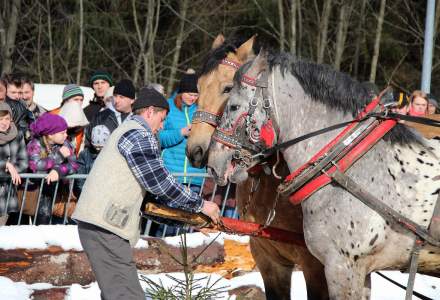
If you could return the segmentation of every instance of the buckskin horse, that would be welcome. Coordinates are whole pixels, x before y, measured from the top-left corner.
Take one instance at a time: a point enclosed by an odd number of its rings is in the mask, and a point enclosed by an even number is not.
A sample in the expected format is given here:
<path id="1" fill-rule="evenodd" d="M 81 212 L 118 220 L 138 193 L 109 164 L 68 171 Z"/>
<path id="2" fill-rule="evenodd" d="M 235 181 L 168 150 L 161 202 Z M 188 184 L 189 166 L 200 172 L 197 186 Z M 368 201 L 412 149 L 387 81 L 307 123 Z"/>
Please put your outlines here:
<path id="1" fill-rule="evenodd" d="M 405 126 L 390 119 L 369 118 L 352 124 L 371 124 L 364 128 L 372 128 L 369 135 L 365 135 L 365 140 L 384 126 L 389 126 L 390 131 L 383 136 L 378 135 L 374 146 L 366 146 L 362 140 L 344 155 L 362 155 L 347 161 L 344 157 L 332 160 L 311 179 L 315 187 L 312 192 L 308 183 L 298 190 L 292 189 L 291 202 L 300 202 L 298 193 L 302 193 L 302 206 L 305 240 L 309 251 L 324 264 L 330 299 L 364 299 L 370 296 L 370 273 L 376 270 L 389 269 L 404 270 L 408 267 L 413 249 L 418 245 L 420 252 L 418 259 L 419 272 L 439 275 L 440 268 L 440 250 L 435 239 L 428 243 L 414 243 L 430 224 L 440 187 L 439 141 L 425 139 Z M 248 178 L 247 170 L 261 160 L 264 153 L 273 147 L 336 123 L 350 120 L 364 109 L 371 108 L 372 93 L 366 86 L 327 66 L 299 60 L 286 53 L 270 54 L 261 52 L 256 58 L 242 66 L 235 76 L 234 84 L 220 122 L 213 136 L 209 151 L 208 167 L 220 185 L 228 181 L 239 183 Z M 352 138 L 363 135 L 357 130 L 347 132 L 348 136 L 343 135 L 345 130 L 330 131 L 284 148 L 282 152 L 290 171 L 312 169 L 332 154 L 331 149 L 340 145 L 349 146 Z M 347 188 L 349 182 L 355 182 L 364 194 L 373 195 L 381 205 L 386 205 L 407 221 L 403 223 L 378 210 L 371 209 L 353 189 Z M 342 135 L 344 140 L 330 146 L 329 142 L 338 140 Z M 416 226 L 420 229 L 417 233 L 406 229 Z M 327 155 L 316 156 L 324 148 Z M 339 180 L 339 175 L 345 172 L 344 180 Z M 362 146 L 366 151 L 356 152 Z M 286 199 L 280 198 L 278 202 L 283 203 Z M 290 175 L 295 179 L 298 173 Z M 413 225 L 404 228 L 405 223 Z"/>
<path id="2" fill-rule="evenodd" d="M 187 155 L 194 166 L 203 166 L 206 162 L 210 140 L 216 126 L 216 120 L 221 114 L 232 87 L 234 74 L 241 64 L 254 57 L 253 50 L 254 37 L 241 44 L 239 40 L 225 41 L 221 34 L 215 40 L 204 64 L 198 83 L 199 87 L 198 112 L 194 117 L 191 132 L 187 142 Z M 308 299 L 328 299 L 328 291 L 322 264 L 309 253 L 308 248 L 258 238 L 250 237 L 250 243 L 251 251 L 264 281 L 266 299 L 290 299 L 292 271 L 296 264 L 301 266 L 306 282 Z M 264 224 L 272 208 L 277 185 L 281 182 L 273 177 L 260 173 L 252 175 L 250 179 L 238 185 L 236 191 L 236 197 L 241 219 Z M 278 205 L 272 226 L 302 234 L 302 212 L 299 206 L 294 207 L 285 200 Z M 287 174 L 286 164 L 283 160 L 278 169 L 279 174 Z"/>

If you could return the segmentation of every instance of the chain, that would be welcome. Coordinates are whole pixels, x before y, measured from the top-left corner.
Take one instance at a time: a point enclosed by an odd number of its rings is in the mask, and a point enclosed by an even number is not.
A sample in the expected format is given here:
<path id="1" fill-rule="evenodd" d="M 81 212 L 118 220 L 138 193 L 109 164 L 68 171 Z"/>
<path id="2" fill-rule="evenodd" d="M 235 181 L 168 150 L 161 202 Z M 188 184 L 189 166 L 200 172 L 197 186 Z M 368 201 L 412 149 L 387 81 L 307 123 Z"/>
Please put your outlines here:
<path id="1" fill-rule="evenodd" d="M 268 215 L 265 223 L 261 229 L 260 228 L 260 232 L 264 229 L 270 226 L 274 219 L 276 215 L 276 209 L 279 198 L 280 193 L 278 191 L 277 194 L 271 210 Z"/>
<path id="2" fill-rule="evenodd" d="M 244 218 L 248 210 L 250 203 L 251 203 L 256 191 L 258 190 L 260 182 L 260 176 L 258 176 L 258 180 L 256 184 L 255 183 L 256 180 L 254 176 L 252 180 L 251 190 L 248 196 L 248 198 L 244 205 L 242 210 L 241 217 Z"/>

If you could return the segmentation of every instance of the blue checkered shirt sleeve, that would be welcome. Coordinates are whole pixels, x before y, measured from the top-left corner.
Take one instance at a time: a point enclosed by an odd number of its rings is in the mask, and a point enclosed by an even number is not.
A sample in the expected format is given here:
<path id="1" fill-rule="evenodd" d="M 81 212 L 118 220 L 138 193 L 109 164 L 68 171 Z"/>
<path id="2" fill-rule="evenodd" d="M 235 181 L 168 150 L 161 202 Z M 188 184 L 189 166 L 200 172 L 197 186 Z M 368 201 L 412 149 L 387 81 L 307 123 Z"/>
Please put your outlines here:
<path id="1" fill-rule="evenodd" d="M 123 134 L 118 143 L 118 150 L 125 158 L 134 175 L 142 186 L 148 191 L 157 196 L 161 197 L 162 202 L 169 207 L 180 209 L 191 212 L 200 212 L 203 202 L 200 196 L 176 181 L 172 174 L 167 171 L 160 156 L 157 140 L 150 131 L 133 129 Z"/>

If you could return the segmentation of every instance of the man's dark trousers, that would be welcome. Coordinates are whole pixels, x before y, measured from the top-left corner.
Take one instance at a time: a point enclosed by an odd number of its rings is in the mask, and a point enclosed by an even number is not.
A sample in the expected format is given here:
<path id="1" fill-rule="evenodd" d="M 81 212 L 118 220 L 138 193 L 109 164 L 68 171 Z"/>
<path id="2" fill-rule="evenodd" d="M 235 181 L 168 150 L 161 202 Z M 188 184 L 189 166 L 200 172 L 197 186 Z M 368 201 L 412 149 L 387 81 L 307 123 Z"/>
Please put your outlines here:
<path id="1" fill-rule="evenodd" d="M 128 241 L 102 228 L 83 222 L 78 222 L 78 230 L 81 243 L 87 255 L 101 291 L 101 298 L 105 300 L 145 300 L 145 295 L 138 278 L 136 266 L 133 260 L 131 248 Z"/>

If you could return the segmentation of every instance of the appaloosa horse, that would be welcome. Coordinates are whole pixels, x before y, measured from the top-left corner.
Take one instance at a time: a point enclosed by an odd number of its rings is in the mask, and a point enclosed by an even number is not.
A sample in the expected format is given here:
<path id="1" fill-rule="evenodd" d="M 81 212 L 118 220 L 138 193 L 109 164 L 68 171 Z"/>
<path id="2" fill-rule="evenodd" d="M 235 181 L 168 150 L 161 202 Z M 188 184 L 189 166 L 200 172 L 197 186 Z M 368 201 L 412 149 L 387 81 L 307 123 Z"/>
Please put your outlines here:
<path id="1" fill-rule="evenodd" d="M 239 182 L 247 178 L 246 165 L 238 164 L 236 148 L 230 146 L 239 141 L 254 155 L 252 148 L 259 142 L 260 148 L 265 144 L 281 143 L 310 132 L 353 118 L 372 99 L 369 90 L 363 85 L 344 74 L 333 70 L 329 67 L 298 60 L 288 54 L 267 54 L 260 52 L 257 58 L 241 67 L 237 73 L 235 82 L 221 120 L 209 150 L 208 166 L 220 185 L 228 181 Z M 304 235 L 308 249 L 324 264 L 330 299 L 360 299 L 370 297 L 369 274 L 377 269 L 407 269 L 415 239 L 414 234 L 398 225 L 385 219 L 337 184 L 327 184 L 301 203 L 303 213 Z M 399 124 L 347 170 L 346 174 L 386 204 L 409 219 L 426 228 L 430 223 L 440 186 L 439 141 L 424 139 L 403 125 Z M 320 135 L 287 148 L 282 151 L 291 172 L 301 166 L 338 134 L 340 130 Z M 433 274 L 440 274 L 440 249 L 425 243 L 420 253 L 418 271 Z M 267 86 L 265 97 L 258 94 L 255 85 Z M 255 84 L 255 79 L 263 80 L 264 84 Z M 272 135 L 266 131 L 279 127 Z M 225 142 L 227 136 L 236 138 Z M 279 199 L 282 204 L 287 199 Z M 262 141 L 263 131 L 266 136 Z"/>
<path id="2" fill-rule="evenodd" d="M 254 37 L 243 43 L 239 41 L 224 41 L 223 36 L 219 35 L 214 42 L 212 49 L 203 65 L 202 76 L 198 79 L 199 91 L 198 110 L 210 113 L 200 116 L 195 115 L 187 145 L 187 154 L 192 164 L 196 166 L 203 166 L 206 162 L 210 140 L 215 128 L 215 122 L 216 116 L 221 116 L 225 104 L 229 96 L 229 92 L 233 84 L 233 76 L 240 65 L 254 57 L 253 50 Z M 267 299 L 290 299 L 291 287 L 291 274 L 295 265 L 301 265 L 306 282 L 308 299 L 328 299 L 328 291 L 323 266 L 318 260 L 311 255 L 307 248 L 258 238 L 251 237 L 250 241 L 251 251 L 263 278 Z M 252 176 L 249 180 L 239 184 L 236 190 L 236 197 L 240 214 L 243 219 L 263 224 L 272 208 L 276 188 L 280 181 L 261 172 Z M 302 212 L 299 206 L 293 207 L 285 199 L 278 205 L 272 226 L 302 234 Z M 287 166 L 283 160 L 277 169 L 281 176 L 287 174 Z M 255 192 L 250 191 L 254 188 Z"/>

